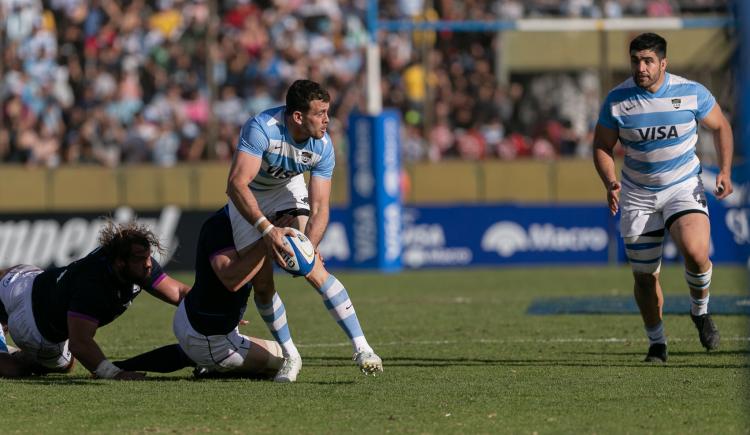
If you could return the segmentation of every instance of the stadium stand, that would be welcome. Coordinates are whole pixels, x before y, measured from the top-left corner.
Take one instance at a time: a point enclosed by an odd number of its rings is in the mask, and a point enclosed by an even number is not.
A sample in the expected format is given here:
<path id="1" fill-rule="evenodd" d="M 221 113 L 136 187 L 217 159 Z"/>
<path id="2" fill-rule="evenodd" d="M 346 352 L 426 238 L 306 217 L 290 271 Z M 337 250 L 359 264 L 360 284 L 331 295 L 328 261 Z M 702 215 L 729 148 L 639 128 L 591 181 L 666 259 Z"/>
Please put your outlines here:
<path id="1" fill-rule="evenodd" d="M 328 85 L 333 97 L 331 130 L 342 154 L 346 149 L 345 131 L 349 113 L 363 102 L 364 1 L 289 1 L 117 0 L 9 0 L 2 2 L 2 66 L 0 156 L 2 162 L 53 167 L 70 163 L 91 163 L 109 167 L 125 164 L 148 163 L 168 167 L 184 161 L 229 160 L 240 124 L 250 115 L 279 102 L 283 89 L 295 78 L 306 76 Z M 424 32 L 392 32 L 382 35 L 383 105 L 399 108 L 404 115 L 404 161 L 435 161 L 454 158 L 469 160 L 533 158 L 552 159 L 562 155 L 588 155 L 600 88 L 594 73 L 561 71 L 531 76 L 517 75 L 509 82 L 498 84 L 497 33 Z M 726 0 L 512 1 L 436 0 L 425 14 L 423 0 L 381 2 L 382 18 L 421 20 L 487 20 L 547 17 L 617 18 L 726 13 Z"/>

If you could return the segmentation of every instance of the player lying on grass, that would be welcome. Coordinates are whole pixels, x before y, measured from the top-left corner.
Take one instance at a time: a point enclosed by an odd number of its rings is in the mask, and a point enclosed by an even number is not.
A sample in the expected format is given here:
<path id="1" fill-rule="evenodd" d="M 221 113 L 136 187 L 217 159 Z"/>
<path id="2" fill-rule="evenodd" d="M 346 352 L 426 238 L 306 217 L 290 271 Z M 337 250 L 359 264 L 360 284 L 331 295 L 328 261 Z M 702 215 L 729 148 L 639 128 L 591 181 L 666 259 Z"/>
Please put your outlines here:
<path id="1" fill-rule="evenodd" d="M 188 367 L 196 367 L 195 374 L 200 377 L 220 376 L 225 377 L 273 377 L 279 382 L 279 374 L 289 375 L 282 370 L 286 359 L 278 343 L 244 335 L 239 332 L 238 326 L 246 309 L 253 282 L 268 278 L 258 272 L 262 270 L 273 271 L 270 267 L 264 266 L 264 261 L 253 265 L 256 260 L 249 256 L 240 256 L 235 247 L 230 220 L 226 206 L 213 215 L 202 225 L 197 248 L 195 281 L 193 287 L 179 306 L 173 321 L 173 329 L 179 344 L 167 345 L 123 361 L 116 361 L 115 365 L 124 370 L 136 372 L 145 371 L 165 373 Z M 321 286 L 332 277 L 325 269 L 319 256 L 305 278 L 314 285 Z M 275 308 L 276 328 L 286 330 L 285 335 L 289 336 L 284 309 Z M 293 221 L 292 216 L 284 216 L 274 221 L 278 225 L 284 227 Z M 276 294 L 274 300 L 279 300 Z"/>
<path id="2" fill-rule="evenodd" d="M 76 358 L 97 377 L 126 380 L 141 379 L 146 374 L 120 370 L 108 360 L 94 339 L 97 329 L 111 322 L 123 313 L 142 289 L 167 302 L 177 305 L 188 291 L 188 286 L 166 275 L 159 264 L 151 255 L 153 248 L 160 249 L 158 238 L 144 226 L 134 223 L 119 225 L 109 221 L 98 237 L 100 246 L 85 257 L 65 266 L 44 271 L 31 265 L 19 265 L 0 271 L 0 322 L 5 326 L 19 350 L 11 353 L 15 349 L 6 347 L 4 333 L 0 350 L 0 376 L 9 377 L 56 372 L 61 373 L 70 372 Z"/>
<path id="3" fill-rule="evenodd" d="M 249 256 L 240 256 L 235 248 L 231 223 L 225 206 L 205 221 L 202 226 L 197 247 L 195 281 L 191 290 L 180 304 L 174 318 L 173 329 L 179 344 L 168 345 L 115 364 L 122 369 L 132 371 L 172 372 L 188 366 L 197 367 L 196 373 L 262 377 L 270 375 L 275 376 L 285 361 L 278 343 L 243 335 L 239 331 L 238 326 L 246 309 L 252 286 L 251 280 L 265 277 L 257 274 L 264 264 Z M 287 329 L 285 315 L 282 310 L 278 317 Z"/>

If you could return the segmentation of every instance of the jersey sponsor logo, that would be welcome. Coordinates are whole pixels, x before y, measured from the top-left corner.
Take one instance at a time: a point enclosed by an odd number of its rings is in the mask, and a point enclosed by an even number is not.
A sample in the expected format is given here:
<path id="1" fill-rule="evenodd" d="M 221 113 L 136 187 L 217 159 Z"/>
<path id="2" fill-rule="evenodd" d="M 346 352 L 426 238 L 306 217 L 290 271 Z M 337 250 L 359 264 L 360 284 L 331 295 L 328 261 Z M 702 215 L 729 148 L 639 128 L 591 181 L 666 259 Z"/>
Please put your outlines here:
<path id="1" fill-rule="evenodd" d="M 303 164 L 309 164 L 312 162 L 312 158 L 313 156 L 312 152 L 305 150 L 299 150 L 297 153 L 297 157 L 299 162 Z"/>
<path id="2" fill-rule="evenodd" d="M 607 248 L 609 240 L 607 232 L 604 228 L 594 227 L 557 227 L 548 223 L 535 223 L 530 225 L 528 231 L 519 224 L 509 221 L 502 221 L 494 224 L 486 231 L 481 240 L 482 249 L 489 252 L 496 252 L 502 257 L 510 257 L 519 252 L 550 251 L 557 252 L 574 251 L 600 251 Z"/>
<path id="3" fill-rule="evenodd" d="M 678 137 L 677 128 L 673 125 L 671 126 L 658 126 L 642 128 L 637 128 L 641 140 L 658 140 L 674 138 Z"/>
<path id="4" fill-rule="evenodd" d="M 269 166 L 267 170 L 267 174 L 272 177 L 278 179 L 287 179 L 297 174 L 296 171 L 285 170 L 282 166 Z"/>

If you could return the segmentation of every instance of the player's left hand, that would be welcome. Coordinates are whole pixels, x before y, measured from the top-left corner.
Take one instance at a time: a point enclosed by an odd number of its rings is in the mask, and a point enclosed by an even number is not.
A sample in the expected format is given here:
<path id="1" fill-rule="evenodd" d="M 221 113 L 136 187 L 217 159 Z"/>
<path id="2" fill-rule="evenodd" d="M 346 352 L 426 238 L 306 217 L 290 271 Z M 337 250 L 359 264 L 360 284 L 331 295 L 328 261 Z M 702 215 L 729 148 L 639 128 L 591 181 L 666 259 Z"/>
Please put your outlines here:
<path id="1" fill-rule="evenodd" d="M 612 216 L 616 215 L 619 209 L 619 199 L 621 188 L 621 184 L 615 180 L 611 181 L 608 187 L 607 192 L 608 205 Z"/>
<path id="2" fill-rule="evenodd" d="M 719 173 L 716 178 L 716 187 L 713 192 L 717 199 L 723 199 L 730 195 L 733 191 L 733 188 L 730 173 L 720 172 Z"/>

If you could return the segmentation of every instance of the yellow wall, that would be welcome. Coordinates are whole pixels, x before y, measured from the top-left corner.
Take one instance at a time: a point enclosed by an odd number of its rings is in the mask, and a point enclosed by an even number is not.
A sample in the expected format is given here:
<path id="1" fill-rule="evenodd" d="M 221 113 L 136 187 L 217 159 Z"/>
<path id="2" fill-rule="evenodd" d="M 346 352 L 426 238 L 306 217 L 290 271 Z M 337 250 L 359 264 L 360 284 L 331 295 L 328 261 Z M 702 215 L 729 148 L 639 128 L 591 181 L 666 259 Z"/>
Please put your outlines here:
<path id="1" fill-rule="evenodd" d="M 216 209 L 226 202 L 225 190 L 228 164 L 220 162 L 198 164 L 187 164 L 169 168 L 141 165 L 112 168 L 85 165 L 69 166 L 53 169 L 28 168 L 12 165 L 0 165 L 0 211 L 10 212 L 103 210 L 128 205 L 141 210 L 157 209 L 168 204 L 195 209 Z M 563 202 L 598 202 L 604 200 L 603 188 L 589 159 L 571 159 L 548 162 L 531 160 L 474 162 L 456 161 L 411 164 L 404 169 L 409 178 L 404 199 L 407 204 L 431 204 L 505 202 L 538 203 Z M 332 187 L 332 205 L 345 206 L 348 202 L 347 168 L 340 164 L 335 170 Z"/>
<path id="2" fill-rule="evenodd" d="M 503 43 L 505 67 L 512 71 L 559 71 L 563 68 L 569 70 L 596 69 L 600 67 L 601 40 L 599 32 L 593 31 L 565 32 L 532 32 L 510 31 L 503 34 Z M 731 55 L 734 45 L 724 28 L 665 30 L 657 32 L 668 41 L 667 55 L 671 69 L 715 69 L 725 64 Z M 629 71 L 629 58 L 628 49 L 630 41 L 639 34 L 650 29 L 634 31 L 610 31 L 606 33 L 607 59 L 607 66 L 614 70 Z"/>

